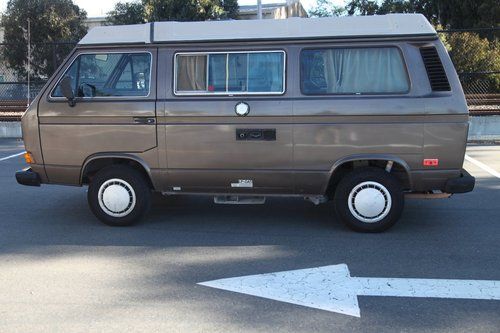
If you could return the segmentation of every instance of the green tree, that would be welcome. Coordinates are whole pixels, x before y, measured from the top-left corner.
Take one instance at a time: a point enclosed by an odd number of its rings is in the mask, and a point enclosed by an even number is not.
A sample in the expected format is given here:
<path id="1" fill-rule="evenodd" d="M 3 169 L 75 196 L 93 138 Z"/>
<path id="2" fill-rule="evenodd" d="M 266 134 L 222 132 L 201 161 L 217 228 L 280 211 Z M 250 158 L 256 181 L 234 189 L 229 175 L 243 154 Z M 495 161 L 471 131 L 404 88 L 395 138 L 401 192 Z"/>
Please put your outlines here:
<path id="1" fill-rule="evenodd" d="M 326 17 L 339 16 L 343 14 L 344 14 L 345 10 L 343 7 L 340 7 L 333 4 L 331 0 L 317 0 L 316 7 L 312 8 L 307 14 L 311 17 Z"/>
<path id="2" fill-rule="evenodd" d="M 412 2 L 404 0 L 384 0 L 380 5 L 377 10 L 377 14 L 400 13 L 407 13 L 414 12 L 414 7 L 412 3 Z"/>
<path id="3" fill-rule="evenodd" d="M 455 33 L 450 33 L 446 38 L 446 44 L 451 57 L 458 72 L 500 71 L 500 50 L 497 42 L 491 42 L 485 38 L 481 38 L 478 34 L 469 32 L 459 32 Z"/>
<path id="4" fill-rule="evenodd" d="M 84 24 L 86 17 L 86 12 L 82 10 L 70 0 L 9 0 L 6 11 L 2 18 L 2 25 L 4 29 L 4 42 L 13 45 L 3 49 L 4 58 L 10 68 L 14 69 L 20 78 L 26 78 L 28 40 L 26 31 L 28 18 L 31 23 L 31 42 L 32 46 L 31 61 L 31 75 L 35 78 L 44 78 L 49 76 L 55 71 L 55 67 L 60 63 L 73 47 L 73 44 L 53 46 L 52 42 L 71 41 L 76 41 L 83 37 L 87 30 Z"/>
<path id="5" fill-rule="evenodd" d="M 237 19 L 239 15 L 239 7 L 238 0 L 222 0 L 222 4 L 224 11 L 224 15 L 223 13 L 222 18 L 229 19 Z"/>
<path id="6" fill-rule="evenodd" d="M 443 0 L 439 2 L 439 21 L 444 27 L 455 28 L 474 28 L 497 27 L 500 23 L 500 0 Z M 437 0 L 433 2 L 438 2 Z"/>
<path id="7" fill-rule="evenodd" d="M 379 15 L 393 13 L 420 13 L 424 15 L 432 24 L 436 25 L 440 24 L 440 18 L 441 4 L 450 0 L 383 0 L 375 13 Z"/>
<path id="8" fill-rule="evenodd" d="M 373 15 L 375 14 L 380 15 L 392 13 L 421 13 L 427 17 L 433 24 L 438 24 L 439 13 L 439 9 L 438 5 L 442 2 L 451 1 L 449 0 L 386 0 L 380 1 L 358 0 L 352 0 L 347 3 L 346 8 L 349 15 Z"/>
<path id="9" fill-rule="evenodd" d="M 376 14 L 379 8 L 377 1 L 365 0 L 352 0 L 347 3 L 346 8 L 348 14 L 351 15 L 372 15 Z"/>
<path id="10" fill-rule="evenodd" d="M 198 21 L 220 19 L 236 19 L 238 15 L 238 5 L 237 0 L 143 0 L 139 2 L 118 3 L 112 11 L 108 13 L 107 20 L 109 24 L 129 24 L 159 21 Z"/>
<path id="11" fill-rule="evenodd" d="M 500 24 L 500 0 L 385 0 L 381 1 L 359 0 L 351 0 L 346 4 L 346 9 L 349 15 L 366 15 L 396 13 L 420 13 L 426 16 L 429 21 L 435 25 L 441 25 L 446 28 L 473 28 L 496 27 Z"/>
<path id="12" fill-rule="evenodd" d="M 107 18 L 107 24 L 112 25 L 118 25 L 133 24 L 144 23 L 145 18 L 145 14 L 144 7 L 141 2 L 125 2 L 127 3 L 118 2 L 115 6 L 113 10 L 108 13 Z"/>
<path id="13" fill-rule="evenodd" d="M 469 32 L 458 32 L 447 35 L 446 42 L 448 49 L 458 72 L 479 72 L 491 70 L 496 71 L 500 71 L 500 54 L 495 42 L 490 42 L 485 38 L 480 38 L 477 34 Z"/>
<path id="14" fill-rule="evenodd" d="M 500 43 L 496 40 L 491 41 L 486 38 L 481 38 L 477 33 L 465 32 L 457 32 L 448 34 L 440 34 L 440 37 L 447 48 L 449 52 L 457 72 L 462 73 L 491 72 L 500 72 Z M 466 74 L 462 76 L 462 83 L 469 86 L 482 84 L 482 89 L 486 89 L 485 84 L 489 86 L 487 90 L 496 91 L 500 90 L 500 76 L 497 74 L 493 74 L 482 77 L 475 75 L 468 75 Z"/>

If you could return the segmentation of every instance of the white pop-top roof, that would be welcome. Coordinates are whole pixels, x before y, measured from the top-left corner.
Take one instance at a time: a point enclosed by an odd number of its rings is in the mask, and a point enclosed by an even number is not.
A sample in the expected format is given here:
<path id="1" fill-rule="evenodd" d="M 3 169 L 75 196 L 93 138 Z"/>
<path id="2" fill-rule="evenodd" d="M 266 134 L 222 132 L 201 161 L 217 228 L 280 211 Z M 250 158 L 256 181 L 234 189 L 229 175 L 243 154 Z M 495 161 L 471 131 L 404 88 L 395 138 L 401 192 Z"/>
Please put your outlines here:
<path id="1" fill-rule="evenodd" d="M 435 30 L 422 14 L 390 14 L 388 15 L 335 17 L 331 18 L 291 18 L 280 20 L 241 20 L 219 21 L 189 22 L 161 22 L 133 25 L 111 26 L 94 27 L 79 43 L 83 45 L 88 44 L 116 44 L 180 42 L 239 40 L 292 39 L 359 37 L 374 37 L 436 34 Z"/>

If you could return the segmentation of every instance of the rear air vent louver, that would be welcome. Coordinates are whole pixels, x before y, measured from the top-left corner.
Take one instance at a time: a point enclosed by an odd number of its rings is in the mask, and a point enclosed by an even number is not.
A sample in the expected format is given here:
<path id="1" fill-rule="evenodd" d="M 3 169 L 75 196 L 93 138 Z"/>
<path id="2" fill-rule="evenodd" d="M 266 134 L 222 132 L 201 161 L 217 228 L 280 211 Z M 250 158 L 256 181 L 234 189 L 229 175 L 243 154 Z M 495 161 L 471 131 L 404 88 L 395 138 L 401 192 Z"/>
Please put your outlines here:
<path id="1" fill-rule="evenodd" d="M 423 47 L 419 49 L 424 62 L 430 84 L 433 91 L 451 91 L 450 85 L 445 72 L 437 51 L 435 47 Z"/>

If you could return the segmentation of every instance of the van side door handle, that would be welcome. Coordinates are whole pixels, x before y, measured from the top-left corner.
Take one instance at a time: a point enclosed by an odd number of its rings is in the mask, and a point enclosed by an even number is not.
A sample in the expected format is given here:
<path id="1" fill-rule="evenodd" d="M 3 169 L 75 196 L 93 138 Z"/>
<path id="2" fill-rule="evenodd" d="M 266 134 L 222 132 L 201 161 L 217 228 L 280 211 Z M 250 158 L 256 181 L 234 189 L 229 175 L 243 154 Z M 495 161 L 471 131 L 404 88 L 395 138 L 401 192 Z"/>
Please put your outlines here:
<path id="1" fill-rule="evenodd" d="M 236 140 L 239 141 L 276 141 L 276 129 L 260 129 L 236 128 Z"/>
<path id="2" fill-rule="evenodd" d="M 134 117 L 133 119 L 135 124 L 154 124 L 155 122 L 155 118 L 147 117 Z"/>

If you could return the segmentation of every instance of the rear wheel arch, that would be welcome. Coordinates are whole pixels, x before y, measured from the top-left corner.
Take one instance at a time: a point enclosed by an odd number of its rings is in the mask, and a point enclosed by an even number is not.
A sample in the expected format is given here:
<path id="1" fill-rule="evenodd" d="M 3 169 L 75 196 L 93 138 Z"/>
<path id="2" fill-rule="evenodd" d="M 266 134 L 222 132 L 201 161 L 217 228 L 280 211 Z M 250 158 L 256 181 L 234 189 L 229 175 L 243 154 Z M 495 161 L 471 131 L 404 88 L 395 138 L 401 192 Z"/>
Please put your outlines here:
<path id="1" fill-rule="evenodd" d="M 126 154 L 102 154 L 94 155 L 87 158 L 81 169 L 80 184 L 84 185 L 88 185 L 97 172 L 107 167 L 115 165 L 127 165 L 139 171 L 147 181 L 150 188 L 154 190 L 150 169 L 146 162 L 139 158 L 138 157 Z"/>
<path id="2" fill-rule="evenodd" d="M 395 156 L 387 155 L 356 155 L 354 156 L 349 156 L 341 159 L 336 162 L 331 169 L 328 183 L 325 191 L 327 196 L 332 197 L 336 187 L 342 178 L 348 173 L 357 168 L 370 167 L 376 167 L 381 169 L 385 169 L 389 161 L 393 162 L 390 173 L 396 176 L 404 189 L 412 189 L 412 180 L 409 165 L 403 160 Z"/>

